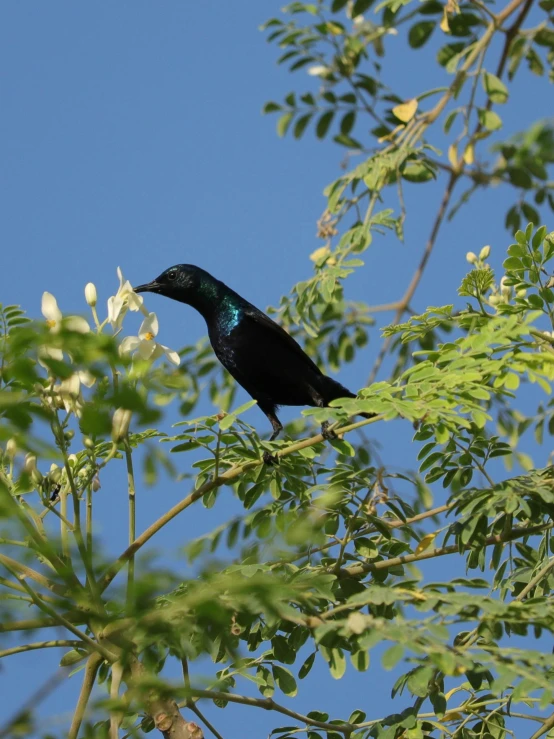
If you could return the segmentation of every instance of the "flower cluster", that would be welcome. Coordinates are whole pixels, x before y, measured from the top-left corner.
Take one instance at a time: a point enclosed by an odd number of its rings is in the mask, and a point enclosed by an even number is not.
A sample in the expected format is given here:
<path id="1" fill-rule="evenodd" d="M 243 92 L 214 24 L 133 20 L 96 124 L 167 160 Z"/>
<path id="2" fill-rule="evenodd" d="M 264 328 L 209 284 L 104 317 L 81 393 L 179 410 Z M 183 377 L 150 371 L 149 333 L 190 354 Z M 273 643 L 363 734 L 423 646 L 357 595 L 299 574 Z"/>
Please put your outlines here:
<path id="1" fill-rule="evenodd" d="M 110 297 L 107 302 L 107 317 L 101 324 L 96 311 L 97 301 L 97 291 L 94 283 L 88 283 L 85 288 L 85 299 L 92 312 L 97 331 L 101 332 L 108 323 L 116 336 L 121 332 L 125 316 L 128 311 L 142 312 L 145 317 L 137 335 L 125 337 L 120 345 L 120 354 L 131 354 L 147 361 L 153 361 L 163 357 L 176 367 L 181 362 L 178 353 L 156 341 L 159 328 L 157 315 L 146 310 L 142 296 L 135 293 L 129 281 L 124 279 L 121 270 L 118 266 L 119 287 L 115 295 Z M 49 404 L 80 416 L 83 404 L 82 386 L 91 388 L 96 379 L 86 371 L 79 371 L 58 383 L 52 379 L 46 390 L 46 397 Z M 43 292 L 41 310 L 50 331 L 56 334 L 63 328 L 83 334 L 92 331 L 89 323 L 80 316 L 63 316 L 55 297 L 50 292 Z M 39 352 L 39 362 L 48 370 L 46 359 L 63 361 L 63 352 L 61 348 L 43 346 Z"/>

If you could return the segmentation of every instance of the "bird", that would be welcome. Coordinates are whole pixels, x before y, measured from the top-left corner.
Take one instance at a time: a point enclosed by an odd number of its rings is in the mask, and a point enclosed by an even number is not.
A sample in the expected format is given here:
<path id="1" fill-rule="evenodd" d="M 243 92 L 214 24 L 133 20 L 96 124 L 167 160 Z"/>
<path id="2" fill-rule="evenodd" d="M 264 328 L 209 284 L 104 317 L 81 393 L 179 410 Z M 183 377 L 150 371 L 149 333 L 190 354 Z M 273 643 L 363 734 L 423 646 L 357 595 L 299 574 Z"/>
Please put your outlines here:
<path id="1" fill-rule="evenodd" d="M 152 281 L 133 288 L 135 293 L 155 293 L 188 305 L 197 310 L 206 321 L 210 343 L 217 358 L 236 381 L 257 403 L 272 425 L 271 442 L 278 437 L 283 427 L 276 413 L 280 406 L 300 406 L 327 407 L 332 400 L 357 396 L 335 380 L 325 375 L 291 335 L 286 330 L 224 283 L 198 266 L 187 264 L 178 264 L 167 269 Z M 328 421 L 321 424 L 324 439 L 334 438 L 334 434 L 328 427 Z M 266 462 L 275 461 L 267 451 L 263 456 Z M 375 414 L 361 414 L 369 418 Z"/>

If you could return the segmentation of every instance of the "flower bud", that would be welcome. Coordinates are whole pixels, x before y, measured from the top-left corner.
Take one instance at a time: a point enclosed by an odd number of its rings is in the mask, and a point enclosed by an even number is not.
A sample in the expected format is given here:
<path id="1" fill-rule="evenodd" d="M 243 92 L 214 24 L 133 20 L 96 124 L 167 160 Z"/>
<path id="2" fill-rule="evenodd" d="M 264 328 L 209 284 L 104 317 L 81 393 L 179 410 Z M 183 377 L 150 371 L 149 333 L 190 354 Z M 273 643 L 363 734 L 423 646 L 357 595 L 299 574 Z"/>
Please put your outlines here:
<path id="1" fill-rule="evenodd" d="M 91 281 L 85 287 L 85 297 L 87 304 L 91 307 L 95 307 L 97 303 L 97 293 L 95 285 Z"/>
<path id="2" fill-rule="evenodd" d="M 500 283 L 500 287 L 502 296 L 505 300 L 509 300 L 511 295 L 511 288 L 508 284 L 507 286 L 506 283 L 507 278 L 505 276 L 501 279 Z"/>
<path id="3" fill-rule="evenodd" d="M 93 440 L 89 437 L 84 437 L 83 442 L 84 446 L 88 449 L 94 449 L 95 445 Z"/>
<path id="4" fill-rule="evenodd" d="M 6 446 L 6 453 L 9 458 L 12 459 L 14 458 L 17 452 L 17 445 L 14 439 L 10 438 L 7 443 Z"/>
<path id="5" fill-rule="evenodd" d="M 92 480 L 91 484 L 91 488 L 93 492 L 97 492 L 101 487 L 100 479 L 98 473 L 96 473 Z"/>
<path id="6" fill-rule="evenodd" d="M 33 482 L 38 485 L 42 482 L 43 477 L 36 465 L 37 459 L 35 455 L 28 453 L 25 458 L 24 467 L 25 472 L 30 475 Z"/>
<path id="7" fill-rule="evenodd" d="M 70 467 L 73 468 L 77 462 L 77 456 L 74 454 L 72 454 L 68 456 L 68 462 Z"/>
<path id="8" fill-rule="evenodd" d="M 469 251 L 466 255 L 466 261 L 471 264 L 475 264 L 478 260 L 478 259 L 477 255 L 473 252 Z"/>
<path id="9" fill-rule="evenodd" d="M 519 298 L 523 298 L 525 297 L 527 293 L 527 289 L 523 288 L 522 289 L 518 289 L 516 292 L 516 297 Z"/>
<path id="10" fill-rule="evenodd" d="M 504 301 L 502 300 L 501 296 L 497 295 L 491 295 L 488 300 L 489 304 L 494 307 L 495 307 L 500 304 L 500 303 Z"/>
<path id="11" fill-rule="evenodd" d="M 62 476 L 62 471 L 60 467 L 54 463 L 52 463 L 50 469 L 49 475 L 48 476 L 50 480 L 54 483 L 58 483 Z"/>
<path id="12" fill-rule="evenodd" d="M 124 439 L 128 432 L 132 415 L 130 410 L 122 408 L 119 408 L 114 412 L 112 424 L 112 439 L 116 443 Z"/>
<path id="13" fill-rule="evenodd" d="M 488 244 L 481 249 L 479 256 L 479 259 L 482 261 L 488 258 L 490 254 L 491 248 Z"/>
<path id="14" fill-rule="evenodd" d="M 36 462 L 37 464 L 37 459 L 35 455 L 28 452 L 25 457 L 24 466 L 24 471 L 30 474 L 37 469 Z"/>

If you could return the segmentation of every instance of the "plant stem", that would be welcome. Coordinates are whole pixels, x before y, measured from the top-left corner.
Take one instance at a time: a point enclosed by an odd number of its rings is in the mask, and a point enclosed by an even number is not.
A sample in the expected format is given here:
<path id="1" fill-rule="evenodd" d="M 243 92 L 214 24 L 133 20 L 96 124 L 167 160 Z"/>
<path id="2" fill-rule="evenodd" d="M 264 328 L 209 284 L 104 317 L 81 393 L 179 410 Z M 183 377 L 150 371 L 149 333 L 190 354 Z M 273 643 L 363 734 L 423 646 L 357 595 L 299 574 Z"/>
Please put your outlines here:
<path id="1" fill-rule="evenodd" d="M 128 534 L 129 548 L 136 539 L 136 505 L 135 482 L 132 455 L 132 451 L 127 437 L 124 442 L 125 448 L 125 455 L 127 470 L 128 494 L 129 518 L 129 530 Z M 127 603 L 128 607 L 132 606 L 134 599 L 134 584 L 135 564 L 134 553 L 132 553 L 128 561 L 127 596 Z"/>
<path id="2" fill-rule="evenodd" d="M 68 735 L 68 739 L 77 739 L 79 731 L 97 675 L 100 666 L 102 662 L 101 656 L 97 653 L 93 653 L 89 657 L 86 664 L 84 677 L 79 697 Z"/>

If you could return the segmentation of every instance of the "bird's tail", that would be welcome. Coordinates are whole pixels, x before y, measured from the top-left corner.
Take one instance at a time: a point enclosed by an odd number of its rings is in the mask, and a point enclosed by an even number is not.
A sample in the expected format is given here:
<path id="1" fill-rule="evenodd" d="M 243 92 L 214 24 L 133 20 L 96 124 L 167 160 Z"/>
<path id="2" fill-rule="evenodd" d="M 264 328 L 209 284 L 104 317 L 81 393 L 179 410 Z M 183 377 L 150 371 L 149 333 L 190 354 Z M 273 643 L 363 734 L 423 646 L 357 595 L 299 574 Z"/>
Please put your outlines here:
<path id="1" fill-rule="evenodd" d="M 323 376 L 321 384 L 321 392 L 326 406 L 333 400 L 343 398 L 356 398 L 357 396 L 337 381 L 327 376 Z M 368 419 L 373 417 L 377 414 L 373 413 L 359 413 L 358 415 Z"/>

